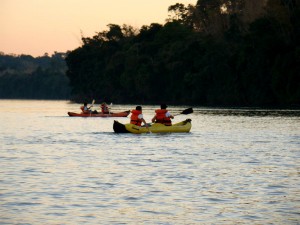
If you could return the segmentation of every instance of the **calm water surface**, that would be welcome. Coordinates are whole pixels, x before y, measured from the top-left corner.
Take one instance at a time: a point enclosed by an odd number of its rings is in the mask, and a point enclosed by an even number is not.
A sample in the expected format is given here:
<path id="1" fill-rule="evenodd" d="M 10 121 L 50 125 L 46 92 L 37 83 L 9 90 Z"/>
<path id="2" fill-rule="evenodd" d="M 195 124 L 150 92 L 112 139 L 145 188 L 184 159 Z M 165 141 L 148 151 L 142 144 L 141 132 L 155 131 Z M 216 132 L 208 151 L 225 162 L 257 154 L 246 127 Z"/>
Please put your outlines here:
<path id="1" fill-rule="evenodd" d="M 70 104 L 66 101 L 36 101 L 0 100 L 0 120 L 1 124 L 0 137 L 0 224 L 300 224 L 300 111 L 274 110 L 220 109 L 194 108 L 194 114 L 177 116 L 173 121 L 178 122 L 187 118 L 192 118 L 192 131 L 186 134 L 114 134 L 112 127 L 114 118 L 72 118 L 67 116 L 68 111 L 79 112 L 79 104 Z M 145 119 L 150 122 L 155 106 L 144 106 Z M 113 104 L 112 111 L 121 111 L 131 109 L 135 106 Z M 169 109 L 174 115 L 189 106 L 175 107 L 170 106 Z M 128 122 L 129 118 L 119 118 L 119 122 Z"/>

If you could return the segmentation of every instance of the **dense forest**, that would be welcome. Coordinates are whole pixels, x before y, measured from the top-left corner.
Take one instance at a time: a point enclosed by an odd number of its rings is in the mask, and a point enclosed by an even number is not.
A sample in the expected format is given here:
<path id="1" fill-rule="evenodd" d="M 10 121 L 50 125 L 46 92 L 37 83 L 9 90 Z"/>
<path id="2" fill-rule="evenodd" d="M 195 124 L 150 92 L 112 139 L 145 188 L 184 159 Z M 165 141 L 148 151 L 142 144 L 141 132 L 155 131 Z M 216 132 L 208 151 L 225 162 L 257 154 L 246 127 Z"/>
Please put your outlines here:
<path id="1" fill-rule="evenodd" d="M 70 99 L 70 93 L 69 80 L 66 74 L 66 69 L 67 69 L 65 61 L 66 53 L 59 53 L 55 52 L 51 57 L 46 54 L 44 56 L 35 58 L 29 55 L 5 55 L 4 53 L 0 53 L 0 98 L 5 99 Z"/>
<path id="2" fill-rule="evenodd" d="M 262 0 L 258 1 L 248 0 L 198 0 L 195 5 L 186 5 L 178 3 L 168 7 L 169 15 L 165 24 L 153 24 L 136 29 L 129 25 L 108 24 L 108 30 L 95 33 L 94 37 L 82 37 L 82 45 L 68 54 L 66 58 L 67 72 L 72 90 L 72 100 L 79 101 L 95 99 L 121 103 L 156 104 L 163 102 L 170 104 L 183 104 L 209 106 L 252 106 L 275 107 L 300 107 L 300 0 Z"/>
<path id="3" fill-rule="evenodd" d="M 195 5 L 186 5 L 179 3 L 169 6 L 169 16 L 164 24 L 154 23 L 137 28 L 127 25 L 108 24 L 108 29 L 97 33 L 92 37 L 82 37 L 82 45 L 67 53 L 57 53 L 35 58 L 29 55 L 6 55 L 0 52 L 0 98 L 53 99 L 69 99 L 79 102 L 92 100 L 136 104 L 159 104 L 163 102 L 176 105 L 180 104 L 206 106 L 293 107 L 300 107 L 300 0 L 198 0 Z"/>

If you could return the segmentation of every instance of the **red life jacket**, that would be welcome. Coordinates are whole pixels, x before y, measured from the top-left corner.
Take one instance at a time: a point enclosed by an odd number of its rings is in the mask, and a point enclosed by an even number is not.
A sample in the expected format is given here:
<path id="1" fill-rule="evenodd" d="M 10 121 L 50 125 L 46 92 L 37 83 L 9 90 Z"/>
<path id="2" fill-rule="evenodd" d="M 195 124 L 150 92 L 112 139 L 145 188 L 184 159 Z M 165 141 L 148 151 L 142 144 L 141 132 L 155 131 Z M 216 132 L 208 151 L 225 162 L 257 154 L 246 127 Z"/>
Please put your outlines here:
<path id="1" fill-rule="evenodd" d="M 109 112 L 109 107 L 108 109 L 107 105 L 103 104 L 101 104 L 101 110 L 103 114 L 108 114 Z"/>
<path id="2" fill-rule="evenodd" d="M 138 126 L 141 126 L 142 120 L 137 117 L 142 113 L 142 112 L 138 110 L 133 110 L 132 109 L 131 114 L 132 112 L 131 119 L 130 123 Z"/>
<path id="3" fill-rule="evenodd" d="M 165 109 L 157 109 L 156 111 L 155 109 L 156 115 L 156 123 L 161 123 L 169 126 L 172 125 L 171 119 L 168 117 L 166 117 L 166 113 L 169 111 Z"/>

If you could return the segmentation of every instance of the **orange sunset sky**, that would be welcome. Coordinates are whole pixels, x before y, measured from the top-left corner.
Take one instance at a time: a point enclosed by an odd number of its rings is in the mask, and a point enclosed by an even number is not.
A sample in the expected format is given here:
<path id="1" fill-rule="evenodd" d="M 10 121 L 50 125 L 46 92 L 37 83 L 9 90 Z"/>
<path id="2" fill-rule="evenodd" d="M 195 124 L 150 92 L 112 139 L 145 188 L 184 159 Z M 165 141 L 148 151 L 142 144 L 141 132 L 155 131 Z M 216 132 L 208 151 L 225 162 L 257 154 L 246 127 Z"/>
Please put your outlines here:
<path id="1" fill-rule="evenodd" d="M 195 5 L 198 0 L 100 0 L 0 0 L 0 52 L 7 54 L 25 54 L 35 56 L 41 56 L 47 53 L 51 55 L 55 51 L 60 52 L 64 52 L 75 49 L 81 45 L 81 33 L 86 37 L 91 37 L 96 33 L 107 29 L 107 24 L 130 25 L 136 28 L 153 23 L 157 23 L 164 24 L 168 16 L 168 7 L 176 3 L 191 4 Z"/>

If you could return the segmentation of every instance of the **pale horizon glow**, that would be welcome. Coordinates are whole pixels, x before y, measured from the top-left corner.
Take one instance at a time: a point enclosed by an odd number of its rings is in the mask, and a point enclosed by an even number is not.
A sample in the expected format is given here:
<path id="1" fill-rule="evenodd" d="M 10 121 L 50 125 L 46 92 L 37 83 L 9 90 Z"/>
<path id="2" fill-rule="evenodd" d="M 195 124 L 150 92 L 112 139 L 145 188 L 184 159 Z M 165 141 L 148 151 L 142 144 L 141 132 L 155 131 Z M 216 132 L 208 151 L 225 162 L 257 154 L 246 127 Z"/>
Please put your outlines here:
<path id="1" fill-rule="evenodd" d="M 0 0 L 0 52 L 6 54 L 27 55 L 31 55 L 35 57 L 44 55 L 46 52 L 50 55 L 56 52 L 64 52 L 73 50 L 81 46 L 81 34 L 85 37 L 92 37 L 95 33 L 103 31 L 108 29 L 107 24 L 130 25 L 138 29 L 142 26 L 157 23 L 164 24 L 169 15 L 168 11 L 168 7 L 177 3 L 190 4 L 195 5 L 198 0 L 125 0 L 112 0 L 108 1 L 98 0 L 90 0 L 86 1 L 80 0 Z"/>

